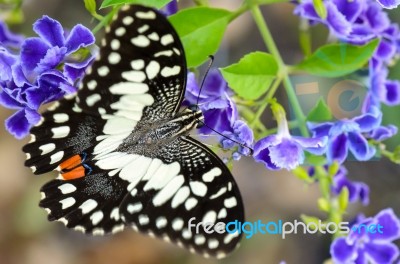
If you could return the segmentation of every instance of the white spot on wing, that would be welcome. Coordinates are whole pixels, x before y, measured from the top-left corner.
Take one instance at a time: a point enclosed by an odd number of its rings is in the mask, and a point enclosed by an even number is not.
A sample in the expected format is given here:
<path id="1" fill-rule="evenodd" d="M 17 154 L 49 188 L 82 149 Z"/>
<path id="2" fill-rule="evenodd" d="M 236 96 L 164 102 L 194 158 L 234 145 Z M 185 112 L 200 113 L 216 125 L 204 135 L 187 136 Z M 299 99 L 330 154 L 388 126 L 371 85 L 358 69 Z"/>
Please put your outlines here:
<path id="1" fill-rule="evenodd" d="M 193 193 L 198 196 L 204 197 L 207 192 L 207 187 L 204 183 L 197 181 L 192 181 L 194 182 L 190 182 L 190 186 Z"/>
<path id="2" fill-rule="evenodd" d="M 146 68 L 146 73 L 148 77 L 150 80 L 154 78 L 159 72 L 160 71 L 160 67 L 159 63 L 155 61 L 151 61 Z"/>
<path id="3" fill-rule="evenodd" d="M 69 116 L 67 114 L 63 113 L 56 113 L 58 114 L 54 114 L 53 117 L 54 121 L 57 123 L 63 123 L 69 120 Z"/>
<path id="4" fill-rule="evenodd" d="M 134 204 L 129 204 L 127 208 L 127 211 L 131 214 L 139 212 L 143 209 L 143 205 L 139 202 Z"/>
<path id="5" fill-rule="evenodd" d="M 207 182 L 211 182 L 213 181 L 215 177 L 220 176 L 222 172 L 220 168 L 216 167 L 212 169 L 208 172 L 204 174 L 203 175 L 202 177 L 203 181 Z"/>
<path id="6" fill-rule="evenodd" d="M 109 71 L 110 71 L 108 67 L 104 65 L 105 66 L 102 66 L 97 69 L 97 74 L 98 72 L 99 76 L 104 76 L 108 75 Z"/>
<path id="7" fill-rule="evenodd" d="M 67 136 L 68 136 L 68 135 L 70 131 L 70 127 L 68 126 L 62 126 L 60 127 L 56 127 L 51 129 L 51 130 L 53 134 L 53 138 L 63 138 Z"/>
<path id="8" fill-rule="evenodd" d="M 98 94 L 93 94 L 89 96 L 86 99 L 86 104 L 91 107 L 92 106 L 96 104 L 97 102 L 101 100 L 101 96 Z"/>
<path id="9" fill-rule="evenodd" d="M 138 219 L 140 224 L 143 225 L 145 225 L 149 223 L 149 219 L 147 215 L 139 215 Z"/>
<path id="10" fill-rule="evenodd" d="M 120 57 L 119 53 L 113 52 L 111 52 L 108 57 L 108 60 L 110 64 L 116 64 L 120 62 L 121 60 L 121 55 Z"/>
<path id="11" fill-rule="evenodd" d="M 192 209 L 197 205 L 198 201 L 198 200 L 192 197 L 190 197 L 190 198 L 186 200 L 185 205 L 186 210 L 188 210 L 188 211 Z"/>
<path id="12" fill-rule="evenodd" d="M 117 39 L 113 39 L 110 44 L 111 48 L 114 50 L 118 50 L 120 47 L 120 41 Z"/>
<path id="13" fill-rule="evenodd" d="M 155 19 L 156 17 L 156 16 L 155 12 L 150 10 L 151 11 L 144 12 L 140 11 L 136 12 L 136 16 L 139 18 L 144 19 Z"/>
<path id="14" fill-rule="evenodd" d="M 183 188 L 180 188 L 174 197 L 171 204 L 172 208 L 176 208 L 180 205 L 189 197 L 190 193 L 189 187 L 185 186 L 181 187 Z"/>
<path id="15" fill-rule="evenodd" d="M 237 205 L 237 201 L 235 197 L 230 197 L 232 198 L 228 198 L 224 200 L 224 206 L 228 208 L 231 208 Z"/>
<path id="16" fill-rule="evenodd" d="M 50 160 L 51 158 L 50 164 L 53 164 L 59 161 L 63 158 L 64 154 L 64 151 L 60 151 L 56 153 L 52 155 L 51 154 Z"/>
<path id="17" fill-rule="evenodd" d="M 62 200 L 58 201 L 62 204 L 62 208 L 63 210 L 68 208 L 74 205 L 76 201 L 75 200 L 73 197 L 70 197 L 66 198 Z"/>
<path id="18" fill-rule="evenodd" d="M 148 85 L 144 83 L 143 83 L 122 82 L 113 85 L 109 88 L 111 92 L 111 93 L 116 94 L 123 94 L 121 95 L 128 94 L 142 94 L 148 91 L 149 89 Z"/>
<path id="19" fill-rule="evenodd" d="M 166 226 L 168 222 L 166 218 L 162 216 L 160 218 L 159 216 L 156 220 L 156 224 L 157 228 L 161 229 L 162 228 Z"/>
<path id="20" fill-rule="evenodd" d="M 91 221 L 94 226 L 101 222 L 102 218 L 103 220 L 104 215 L 102 211 L 97 211 L 93 213 L 90 217 Z"/>
<path id="21" fill-rule="evenodd" d="M 145 64 L 144 61 L 145 60 L 139 59 L 131 61 L 131 67 L 135 70 L 139 70 L 143 69 Z"/>
<path id="22" fill-rule="evenodd" d="M 174 40 L 171 34 L 168 34 L 161 37 L 161 44 L 165 46 L 170 44 L 174 42 Z"/>
<path id="23" fill-rule="evenodd" d="M 161 75 L 164 77 L 168 77 L 176 75 L 180 73 L 181 69 L 181 67 L 179 66 L 173 66 L 175 67 L 170 68 L 172 67 L 164 67 L 161 71 Z"/>
<path id="24" fill-rule="evenodd" d="M 93 90 L 97 87 L 97 83 L 96 80 L 92 80 L 88 82 L 87 85 L 89 90 Z"/>
<path id="25" fill-rule="evenodd" d="M 150 42 L 150 41 L 147 37 L 143 35 L 140 35 L 136 37 L 131 39 L 131 43 L 134 45 L 138 47 L 145 47 L 149 46 Z"/>
<path id="26" fill-rule="evenodd" d="M 146 79 L 146 75 L 142 71 L 138 71 L 132 70 L 134 71 L 130 71 L 122 72 L 122 77 L 128 81 L 135 82 L 142 82 Z"/>
<path id="27" fill-rule="evenodd" d="M 127 16 L 123 18 L 122 23 L 127 26 L 128 26 L 133 23 L 134 20 L 133 17 L 129 16 Z"/>
<path id="28" fill-rule="evenodd" d="M 83 204 L 82 204 L 78 207 L 82 210 L 82 214 L 86 214 L 90 212 L 96 208 L 98 204 L 95 200 L 91 199 L 86 200 Z"/>
<path id="29" fill-rule="evenodd" d="M 53 143 L 50 143 L 43 145 L 38 148 L 41 150 L 41 155 L 44 155 L 49 153 L 53 151 L 54 149 L 55 151 L 56 145 Z"/>
<path id="30" fill-rule="evenodd" d="M 63 194 L 68 194 L 73 192 L 77 190 L 77 188 L 73 185 L 69 183 L 65 183 L 62 185 L 58 186 L 58 188 L 62 193 Z"/>
<path id="31" fill-rule="evenodd" d="M 184 222 L 181 218 L 177 218 L 173 220 L 172 223 L 172 227 L 175 231 L 179 231 L 182 230 L 184 223 Z"/>
<path id="32" fill-rule="evenodd" d="M 119 36 L 123 36 L 126 32 L 126 29 L 124 27 L 120 27 L 115 30 L 115 35 L 121 37 Z"/>

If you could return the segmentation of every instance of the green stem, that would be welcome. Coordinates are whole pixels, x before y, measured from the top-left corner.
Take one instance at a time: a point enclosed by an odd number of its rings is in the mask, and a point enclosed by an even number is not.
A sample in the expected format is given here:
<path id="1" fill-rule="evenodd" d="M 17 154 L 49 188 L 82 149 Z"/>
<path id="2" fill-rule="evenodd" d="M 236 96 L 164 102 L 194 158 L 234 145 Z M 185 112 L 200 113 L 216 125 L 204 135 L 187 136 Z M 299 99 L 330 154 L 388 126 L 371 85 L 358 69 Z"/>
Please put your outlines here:
<path id="1" fill-rule="evenodd" d="M 265 110 L 269 103 L 270 99 L 272 99 L 274 95 L 282 80 L 283 79 L 279 78 L 275 80 L 273 85 L 269 90 L 266 95 L 264 99 L 262 99 L 263 104 L 261 105 L 255 114 L 253 121 L 249 124 L 252 128 L 256 122 L 258 122 L 261 116 Z"/>
<path id="2" fill-rule="evenodd" d="M 278 76 L 282 76 L 285 89 L 294 112 L 296 117 L 300 124 L 299 128 L 303 136 L 309 136 L 309 133 L 305 124 L 306 119 L 296 95 L 293 87 L 290 81 L 288 73 L 286 66 L 278 49 L 273 39 L 269 29 L 263 17 L 259 6 L 255 5 L 251 5 L 250 9 L 253 17 L 263 39 L 267 48 L 275 58 L 277 62 L 279 69 Z"/>
<path id="3" fill-rule="evenodd" d="M 117 12 L 119 10 L 120 6 L 115 6 L 117 7 L 114 7 L 112 11 L 111 11 L 105 16 L 102 19 L 96 26 L 92 31 L 93 34 L 96 34 L 100 29 L 108 24 L 109 24 L 109 22 Z"/>

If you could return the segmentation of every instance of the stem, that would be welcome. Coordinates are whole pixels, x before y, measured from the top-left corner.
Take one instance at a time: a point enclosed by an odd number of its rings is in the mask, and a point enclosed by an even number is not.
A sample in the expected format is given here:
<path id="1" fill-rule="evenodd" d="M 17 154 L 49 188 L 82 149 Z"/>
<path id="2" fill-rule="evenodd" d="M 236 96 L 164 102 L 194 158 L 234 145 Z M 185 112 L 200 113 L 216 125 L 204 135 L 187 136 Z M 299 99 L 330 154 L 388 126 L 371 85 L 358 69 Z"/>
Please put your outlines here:
<path id="1" fill-rule="evenodd" d="M 261 105 L 255 114 L 254 118 L 250 125 L 251 127 L 257 122 L 258 122 L 262 114 L 265 110 L 268 105 L 270 100 L 274 95 L 282 80 L 283 79 L 279 78 L 275 80 L 273 86 L 270 88 L 265 97 L 262 101 L 263 103 L 263 105 Z"/>
<path id="2" fill-rule="evenodd" d="M 309 133 L 305 124 L 306 119 L 298 100 L 293 87 L 290 81 L 288 73 L 286 66 L 278 49 L 273 39 L 269 29 L 263 17 L 259 7 L 255 5 L 251 5 L 250 9 L 256 24 L 264 41 L 267 48 L 275 58 L 277 62 L 279 69 L 278 76 L 282 76 L 284 86 L 290 102 L 293 108 L 296 118 L 300 124 L 299 128 L 303 136 L 309 136 Z"/>

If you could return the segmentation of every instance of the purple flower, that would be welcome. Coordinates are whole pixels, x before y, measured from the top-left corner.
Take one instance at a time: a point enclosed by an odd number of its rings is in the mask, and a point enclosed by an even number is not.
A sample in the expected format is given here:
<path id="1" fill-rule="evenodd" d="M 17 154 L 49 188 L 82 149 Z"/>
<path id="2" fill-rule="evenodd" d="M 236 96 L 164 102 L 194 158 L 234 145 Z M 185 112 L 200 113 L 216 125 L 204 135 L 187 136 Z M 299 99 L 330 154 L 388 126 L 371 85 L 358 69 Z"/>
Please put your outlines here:
<path id="1" fill-rule="evenodd" d="M 290 135 L 288 126 L 284 110 L 280 105 L 274 102 L 271 106 L 271 108 L 277 120 L 278 126 L 278 133 L 274 135 L 270 135 L 256 142 L 253 155 L 256 161 L 264 164 L 268 169 L 275 170 L 284 168 L 288 170 L 291 170 L 304 163 L 304 151 L 307 151 L 311 153 L 321 155 L 325 149 L 326 137 L 321 137 L 307 138 Z"/>
<path id="2" fill-rule="evenodd" d="M 165 7 L 163 12 L 165 16 L 169 16 L 174 14 L 177 13 L 178 9 L 178 4 L 177 0 L 172 0 L 174 1 L 169 2 Z"/>
<path id="3" fill-rule="evenodd" d="M 382 115 L 377 109 L 373 109 L 373 113 L 367 113 L 349 120 L 347 119 L 340 120 L 336 122 L 329 122 L 318 124 L 308 123 L 309 127 L 315 137 L 328 136 L 327 155 L 328 163 L 335 161 L 342 163 L 346 160 L 349 149 L 356 159 L 362 161 L 369 160 L 375 155 L 376 149 L 368 144 L 367 140 L 362 133 L 367 133 L 378 127 L 381 123 Z"/>
<path id="4" fill-rule="evenodd" d="M 348 171 L 344 166 L 340 166 L 339 170 L 337 172 L 333 177 L 333 181 L 331 189 L 333 194 L 338 195 L 342 192 L 343 188 L 347 188 L 349 195 L 349 202 L 353 203 L 359 201 L 361 201 L 363 205 L 369 205 L 369 189 L 368 185 L 362 182 L 351 181 L 347 177 Z M 314 167 L 310 167 L 308 172 L 310 177 L 314 177 L 315 173 Z M 328 166 L 324 166 L 324 170 L 328 171 Z"/>
<path id="5" fill-rule="evenodd" d="M 374 104 L 379 104 L 380 101 L 388 105 L 398 105 L 400 102 L 400 82 L 386 79 L 388 75 L 388 71 L 384 66 L 379 67 L 379 66 L 374 67 L 371 62 L 370 67 L 370 88 L 368 93 L 373 99 L 378 101 Z"/>
<path id="6" fill-rule="evenodd" d="M 400 0 L 377 0 L 378 3 L 382 5 L 382 7 L 389 9 L 392 9 L 398 7 L 400 4 Z"/>
<path id="7" fill-rule="evenodd" d="M 57 100 L 65 95 L 76 91 L 75 84 L 83 75 L 86 68 L 93 59 L 93 55 L 91 54 L 77 61 L 75 52 L 82 48 L 94 43 L 94 36 L 89 30 L 81 25 L 74 26 L 68 35 L 65 33 L 60 23 L 46 16 L 34 23 L 34 30 L 40 37 L 26 38 L 20 45 L 21 50 L 19 55 L 15 55 L 17 49 L 10 51 L 4 45 L 0 43 L 0 104 L 8 108 L 15 109 L 18 111 L 6 120 L 6 129 L 17 138 L 22 138 L 28 134 L 30 128 L 40 120 L 39 108 L 42 104 Z M 10 36 L 8 32 L 5 36 Z"/>
<path id="8" fill-rule="evenodd" d="M 204 134 L 210 134 L 214 132 L 207 127 L 208 126 L 220 132 L 233 132 L 233 127 L 234 123 L 238 118 L 238 114 L 236 106 L 232 99 L 230 97 L 234 93 L 228 88 L 227 84 L 218 70 L 211 70 L 205 80 L 203 88 L 200 95 L 200 89 L 193 73 L 188 73 L 187 87 L 185 97 L 186 101 L 185 104 L 191 104 L 193 105 L 198 103 L 199 107 L 202 111 L 205 119 L 205 123 L 207 126 L 200 127 L 200 132 Z"/>
<path id="9" fill-rule="evenodd" d="M 367 263 L 380 263 L 378 264 L 392 263 L 399 255 L 399 250 L 393 241 L 400 238 L 400 222 L 394 213 L 391 208 L 383 210 L 374 217 L 364 218 L 359 218 L 352 226 L 349 234 L 345 237 L 339 237 L 331 244 L 330 251 L 332 258 L 335 263 L 358 263 L 362 264 Z M 366 232 L 366 228 L 370 228 L 371 232 Z"/>
<path id="10" fill-rule="evenodd" d="M 221 137 L 221 144 L 224 149 L 229 149 L 233 148 L 236 144 L 232 139 L 242 144 L 239 146 L 238 151 L 233 157 L 237 160 L 240 159 L 240 155 L 246 155 L 244 156 L 250 155 L 250 148 L 253 144 L 254 139 L 253 132 L 244 121 L 240 120 L 236 120 L 233 125 L 232 131 L 225 131 L 224 134 L 227 138 Z M 238 156 L 236 155 L 241 154 Z"/>
<path id="11" fill-rule="evenodd" d="M 350 181 L 347 177 L 347 170 L 345 167 L 341 166 L 336 174 L 333 179 L 332 191 L 337 195 L 340 194 L 343 188 L 347 188 L 349 193 L 349 202 L 353 203 L 358 201 L 359 200 L 361 201 L 363 205 L 368 205 L 369 203 L 369 189 L 368 185 L 362 182 Z"/>

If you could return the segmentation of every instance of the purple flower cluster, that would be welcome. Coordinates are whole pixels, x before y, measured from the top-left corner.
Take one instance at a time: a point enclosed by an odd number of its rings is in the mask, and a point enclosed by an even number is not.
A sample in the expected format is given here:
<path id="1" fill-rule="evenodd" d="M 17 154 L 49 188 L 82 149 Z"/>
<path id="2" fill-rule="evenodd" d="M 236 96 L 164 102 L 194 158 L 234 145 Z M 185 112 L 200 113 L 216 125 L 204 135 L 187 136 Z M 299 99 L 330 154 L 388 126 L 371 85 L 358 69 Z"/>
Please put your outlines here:
<path id="1" fill-rule="evenodd" d="M 349 195 L 349 202 L 354 203 L 360 201 L 364 206 L 369 204 L 369 189 L 368 185 L 363 182 L 352 181 L 348 179 L 347 175 L 348 173 L 347 169 L 343 166 L 341 166 L 337 172 L 333 177 L 333 182 L 331 188 L 333 194 L 338 195 L 342 192 L 343 188 L 347 188 Z M 314 167 L 310 167 L 308 173 L 310 177 L 314 177 L 315 173 Z M 328 171 L 328 166 L 324 166 L 325 170 Z"/>
<path id="2" fill-rule="evenodd" d="M 374 217 L 366 218 L 362 216 L 358 217 L 350 229 L 350 233 L 345 237 L 338 237 L 331 245 L 330 251 L 332 258 L 335 263 L 361 263 L 359 264 L 374 263 L 386 264 L 393 263 L 399 255 L 399 250 L 393 241 L 400 238 L 400 221 L 394 213 L 392 209 L 384 209 Z"/>
<path id="3" fill-rule="evenodd" d="M 400 55 L 400 31 L 397 24 L 391 23 L 388 15 L 375 0 L 356 0 L 352 1 L 342 0 L 330 0 L 324 1 L 328 13 L 325 19 L 319 17 L 311 0 L 305 0 L 296 6 L 295 14 L 307 19 L 312 23 L 324 23 L 330 30 L 331 34 L 341 41 L 357 45 L 362 45 L 374 39 L 380 39 L 379 45 L 369 63 L 369 90 L 364 102 L 363 114 L 350 120 L 342 120 L 319 124 L 308 124 L 314 136 L 328 136 L 327 153 L 328 162 L 331 163 L 335 160 L 342 164 L 346 159 L 349 149 L 357 160 L 363 161 L 368 160 L 375 155 L 376 149 L 368 144 L 368 139 L 379 141 L 387 139 L 397 133 L 397 128 L 392 125 L 385 127 L 381 125 L 382 119 L 380 111 L 380 104 L 396 105 L 400 103 L 400 81 L 387 80 L 388 72 L 388 66 L 396 55 Z M 380 1 L 387 7 L 394 7 L 396 1 Z"/>
<path id="4" fill-rule="evenodd" d="M 400 82 L 387 79 L 388 72 L 387 68 L 396 55 L 400 55 L 400 31 L 398 25 L 390 21 L 387 13 L 383 10 L 382 5 L 388 8 L 393 8 L 399 4 L 399 0 L 381 0 L 379 5 L 375 0 L 356 0 L 352 1 L 342 0 L 328 0 L 324 1 L 328 16 L 324 19 L 318 15 L 314 7 L 312 0 L 303 0 L 295 9 L 295 14 L 307 19 L 312 23 L 323 23 L 330 29 L 331 35 L 335 36 L 341 41 L 359 45 L 364 44 L 374 39 L 380 39 L 379 44 L 370 62 L 370 88 L 368 98 L 369 103 L 379 107 L 380 102 L 390 105 L 396 105 L 400 103 Z"/>
<path id="5" fill-rule="evenodd" d="M 196 80 L 194 73 L 189 72 L 188 76 L 186 92 L 185 96 L 186 104 L 197 104 L 202 111 L 205 119 L 204 121 L 206 125 L 201 127 L 199 130 L 201 134 L 212 134 L 213 132 L 209 127 L 225 135 L 227 138 L 221 136 L 221 145 L 225 148 L 233 148 L 236 144 L 231 139 L 242 144 L 234 154 L 233 158 L 238 159 L 242 155 L 249 155 L 250 153 L 249 147 L 252 147 L 254 138 L 252 131 L 245 122 L 239 119 L 237 107 L 232 98 L 233 92 L 227 85 L 227 84 L 218 70 L 212 69 L 205 80 L 201 93 L 200 92 L 200 88 Z"/>
<path id="6" fill-rule="evenodd" d="M 90 30 L 81 25 L 76 25 L 69 33 L 65 33 L 59 22 L 45 15 L 33 24 L 33 29 L 39 37 L 23 38 L 11 33 L 4 24 L 0 23 L 0 105 L 18 111 L 6 120 L 6 129 L 17 138 L 22 138 L 28 134 L 30 128 L 40 120 L 39 107 L 46 103 L 60 99 L 65 95 L 76 91 L 76 82 L 82 78 L 85 70 L 94 58 L 90 53 L 77 60 L 77 51 L 94 43 L 95 39 Z"/>

